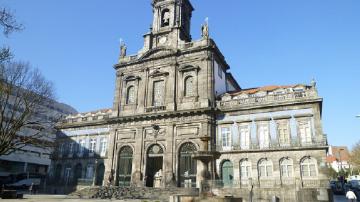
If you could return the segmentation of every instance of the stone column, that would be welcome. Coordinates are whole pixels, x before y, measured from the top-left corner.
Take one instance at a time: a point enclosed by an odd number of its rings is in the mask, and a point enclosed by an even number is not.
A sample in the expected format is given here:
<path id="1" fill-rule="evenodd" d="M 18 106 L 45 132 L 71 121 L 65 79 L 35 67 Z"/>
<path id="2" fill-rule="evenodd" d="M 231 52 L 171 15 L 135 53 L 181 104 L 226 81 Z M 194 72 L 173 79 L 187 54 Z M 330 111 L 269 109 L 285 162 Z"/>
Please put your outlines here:
<path id="1" fill-rule="evenodd" d="M 143 147 L 143 141 L 144 133 L 145 131 L 143 127 L 138 127 L 136 133 L 135 139 L 137 140 L 134 145 L 133 157 L 132 170 L 132 184 L 133 184 L 138 187 L 142 186 L 143 184 L 143 175 L 145 175 L 141 172 L 143 164 L 142 165 Z"/>

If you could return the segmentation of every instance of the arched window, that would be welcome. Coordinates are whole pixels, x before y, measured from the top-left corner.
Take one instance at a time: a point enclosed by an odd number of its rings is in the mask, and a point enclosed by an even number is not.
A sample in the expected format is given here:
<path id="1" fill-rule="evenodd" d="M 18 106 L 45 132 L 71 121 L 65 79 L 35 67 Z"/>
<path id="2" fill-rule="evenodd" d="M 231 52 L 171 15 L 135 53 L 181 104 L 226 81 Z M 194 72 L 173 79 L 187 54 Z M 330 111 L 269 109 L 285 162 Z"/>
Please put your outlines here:
<path id="1" fill-rule="evenodd" d="M 192 143 L 188 142 L 182 145 L 180 149 L 179 156 L 179 169 L 180 187 L 196 187 L 197 164 L 196 160 L 192 158 L 192 154 L 197 151 L 197 150 L 196 146 Z"/>
<path id="2" fill-rule="evenodd" d="M 170 25 L 170 13 L 169 9 L 165 9 L 162 11 L 161 18 L 161 27 L 165 27 Z"/>
<path id="3" fill-rule="evenodd" d="M 288 158 L 285 158 L 280 161 L 280 167 L 281 177 L 293 177 L 293 160 Z"/>
<path id="4" fill-rule="evenodd" d="M 135 87 L 133 86 L 129 86 L 131 87 L 128 87 L 127 91 L 126 104 L 134 104 L 135 102 Z"/>
<path id="5" fill-rule="evenodd" d="M 317 176 L 317 162 L 314 158 L 308 157 L 307 157 L 301 161 L 301 175 L 304 177 L 313 177 Z"/>
<path id="6" fill-rule="evenodd" d="M 186 78 L 184 84 L 184 93 L 185 97 L 195 96 L 194 95 L 194 83 L 193 78 L 194 77 L 190 76 Z"/>
<path id="7" fill-rule="evenodd" d="M 240 161 L 240 175 L 241 179 L 246 179 L 251 178 L 251 162 L 246 159 Z"/>
<path id="8" fill-rule="evenodd" d="M 259 177 L 271 177 L 272 175 L 273 170 L 273 166 L 271 161 L 267 159 L 263 159 L 259 161 L 258 166 Z"/>

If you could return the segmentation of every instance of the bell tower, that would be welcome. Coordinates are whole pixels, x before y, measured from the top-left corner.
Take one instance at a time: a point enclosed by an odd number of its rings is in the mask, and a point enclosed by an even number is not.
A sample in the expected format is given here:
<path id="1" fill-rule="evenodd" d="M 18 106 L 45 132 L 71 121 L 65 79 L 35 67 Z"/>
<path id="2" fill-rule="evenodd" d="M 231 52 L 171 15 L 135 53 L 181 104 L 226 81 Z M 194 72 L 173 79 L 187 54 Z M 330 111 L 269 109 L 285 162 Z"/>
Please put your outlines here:
<path id="1" fill-rule="evenodd" d="M 153 12 L 153 20 L 151 32 L 153 40 L 152 44 L 156 46 L 165 45 L 173 45 L 177 44 L 181 41 L 187 42 L 191 41 L 190 29 L 190 25 L 193 8 L 189 0 L 152 0 Z"/>

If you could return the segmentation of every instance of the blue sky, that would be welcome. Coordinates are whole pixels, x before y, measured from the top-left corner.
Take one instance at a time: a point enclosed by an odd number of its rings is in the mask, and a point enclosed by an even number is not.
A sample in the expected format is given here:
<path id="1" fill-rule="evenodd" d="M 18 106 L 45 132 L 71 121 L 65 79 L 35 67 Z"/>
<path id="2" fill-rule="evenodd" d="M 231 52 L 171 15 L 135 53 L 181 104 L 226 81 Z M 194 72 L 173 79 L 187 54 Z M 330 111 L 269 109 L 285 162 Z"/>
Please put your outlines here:
<path id="1" fill-rule="evenodd" d="M 323 124 L 325 133 L 328 134 L 330 144 L 351 146 L 360 139 L 360 118 L 356 120 L 355 115 L 360 114 L 360 0 L 228 0 L 224 1 L 192 0 L 195 10 L 192 21 L 192 37 L 197 40 L 200 36 L 200 27 L 206 17 L 209 17 L 211 37 L 215 40 L 226 58 L 235 77 L 243 88 L 254 87 L 273 84 L 286 84 L 309 83 L 314 77 L 318 84 L 319 94 L 324 98 L 323 111 Z M 116 62 L 119 54 L 119 39 L 123 38 L 128 47 L 128 54 L 136 53 L 143 45 L 142 35 L 147 32 L 152 21 L 150 0 L 60 0 L 0 0 L 0 4 L 14 10 L 19 21 L 25 25 L 26 29 L 7 38 L 0 36 L 0 43 L 11 46 L 17 59 L 29 61 L 41 70 L 45 76 L 55 84 L 58 99 L 74 107 L 80 112 L 111 107 L 114 93 L 114 81 L 115 73 L 112 67 Z"/>

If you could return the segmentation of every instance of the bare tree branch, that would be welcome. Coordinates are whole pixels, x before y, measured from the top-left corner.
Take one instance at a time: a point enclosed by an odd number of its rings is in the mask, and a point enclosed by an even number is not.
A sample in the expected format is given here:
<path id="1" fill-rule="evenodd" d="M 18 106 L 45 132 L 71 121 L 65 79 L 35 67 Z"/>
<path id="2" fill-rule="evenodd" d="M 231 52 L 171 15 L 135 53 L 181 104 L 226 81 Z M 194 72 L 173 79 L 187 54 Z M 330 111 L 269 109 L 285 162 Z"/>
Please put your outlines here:
<path id="1" fill-rule="evenodd" d="M 4 62 L 0 64 L 0 155 L 7 154 L 29 145 L 40 147 L 52 146 L 52 141 L 54 137 L 52 137 L 54 125 L 58 120 L 52 119 L 51 121 L 44 118 L 48 112 L 46 106 L 52 105 L 53 95 L 53 88 L 51 83 L 45 80 L 38 70 L 32 68 L 28 63 L 20 62 Z"/>
<path id="2" fill-rule="evenodd" d="M 3 28 L 3 32 L 5 36 L 7 36 L 13 32 L 22 30 L 24 28 L 23 25 L 17 22 L 13 14 L 13 12 L 6 8 L 2 7 L 0 7 L 0 24 Z"/>

